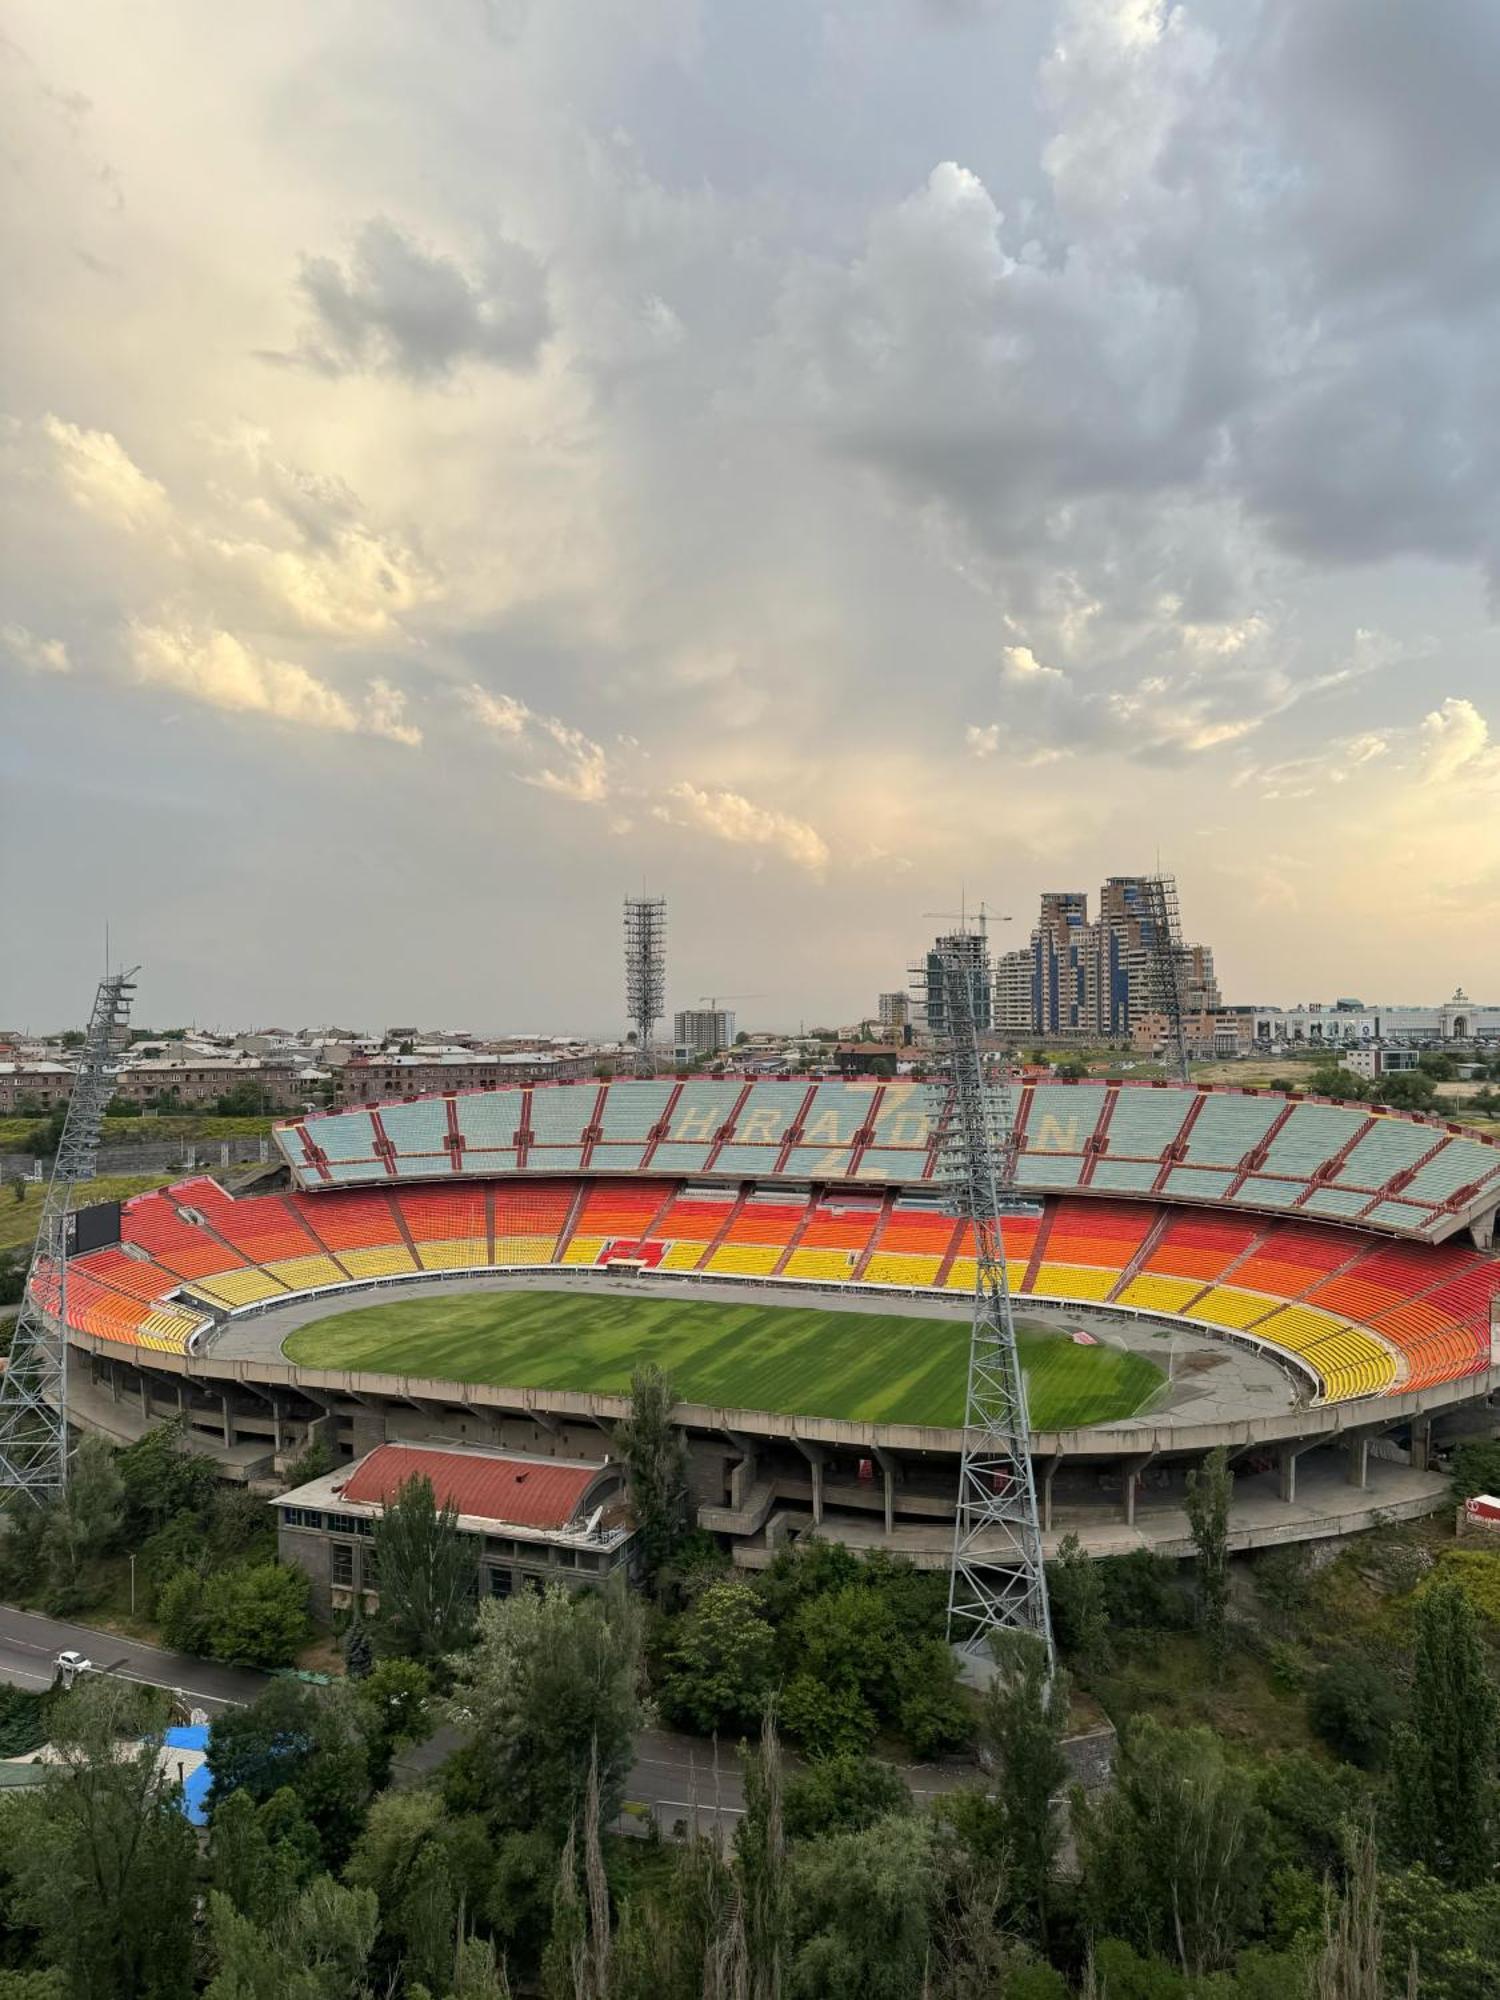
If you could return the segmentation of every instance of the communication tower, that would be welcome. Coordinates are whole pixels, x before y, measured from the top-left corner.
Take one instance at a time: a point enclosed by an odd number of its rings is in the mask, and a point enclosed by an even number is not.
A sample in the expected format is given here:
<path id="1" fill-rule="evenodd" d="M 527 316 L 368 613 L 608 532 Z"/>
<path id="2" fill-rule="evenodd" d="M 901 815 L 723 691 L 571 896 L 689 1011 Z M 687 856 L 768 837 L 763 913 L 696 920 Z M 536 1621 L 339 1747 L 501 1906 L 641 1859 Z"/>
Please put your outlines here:
<path id="1" fill-rule="evenodd" d="M 66 1301 L 71 1199 L 76 1186 L 94 1178 L 103 1116 L 114 1089 L 114 1058 L 123 1047 L 134 993 L 134 970 L 106 976 L 99 985 L 83 1043 L 38 1228 L 33 1257 L 5 1372 L 0 1379 L 0 1484 L 39 1502 L 65 1488 L 67 1480 L 67 1366 Z"/>
<path id="2" fill-rule="evenodd" d="M 627 1014 L 636 1032 L 634 1071 L 638 1078 L 655 1075 L 654 1026 L 664 1013 L 665 985 L 665 898 L 641 896 L 625 898 L 624 915 Z"/>

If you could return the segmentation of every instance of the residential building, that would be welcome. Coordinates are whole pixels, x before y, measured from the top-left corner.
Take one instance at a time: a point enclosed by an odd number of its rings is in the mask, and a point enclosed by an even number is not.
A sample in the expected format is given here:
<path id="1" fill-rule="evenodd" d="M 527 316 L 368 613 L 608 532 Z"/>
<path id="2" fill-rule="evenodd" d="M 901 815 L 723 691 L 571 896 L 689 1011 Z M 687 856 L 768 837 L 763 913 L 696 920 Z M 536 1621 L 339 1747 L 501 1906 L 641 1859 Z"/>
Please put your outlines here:
<path id="1" fill-rule="evenodd" d="M 932 1038 L 941 1038 L 949 1032 L 948 1010 L 944 993 L 944 964 L 950 960 L 967 967 L 975 1024 L 981 1035 L 990 1033 L 993 1023 L 993 984 L 985 975 L 987 944 L 983 933 L 965 931 L 937 938 L 920 966 L 912 969 L 921 980 L 924 997 L 922 1009 L 926 1031 Z"/>
<path id="2" fill-rule="evenodd" d="M 556 1582 L 573 1591 L 602 1584 L 611 1574 L 633 1571 L 636 1539 L 627 1505 L 624 1471 L 617 1463 L 542 1458 L 473 1448 L 386 1441 L 359 1460 L 277 1496 L 278 1553 L 282 1561 L 299 1565 L 311 1579 L 313 1610 L 321 1617 L 354 1608 L 375 1609 L 380 1591 L 373 1532 L 386 1506 L 412 1478 L 427 1478 L 439 1506 L 453 1505 L 459 1530 L 472 1544 L 475 1596 L 507 1597 L 522 1588 Z"/>
<path id="3" fill-rule="evenodd" d="M 593 1074 L 596 1060 L 590 1053 L 567 1057 L 549 1053 L 495 1054 L 466 1050 L 434 1055 L 352 1054 L 334 1070 L 334 1101 L 336 1105 L 385 1101 L 400 1097 L 537 1082 L 569 1080 Z"/>
<path id="4" fill-rule="evenodd" d="M 881 1029 L 892 1033 L 892 1038 L 898 1038 L 900 1031 L 905 1030 L 909 1023 L 911 1007 L 909 995 L 903 989 L 879 994 L 878 999 L 878 1024 Z"/>
<path id="5" fill-rule="evenodd" d="M 1090 922 L 1087 893 L 1076 890 L 1044 892 L 1029 946 L 1000 956 L 995 967 L 996 1026 L 1013 1039 L 1028 1036 L 1122 1043 L 1133 1040 L 1159 1001 L 1153 967 L 1154 920 L 1145 877 L 1115 876 L 1100 888 L 1098 918 Z M 1212 1020 L 1221 1006 L 1211 950 L 1201 943 L 1178 946 L 1184 1013 L 1205 1045 L 1212 1042 Z"/>
<path id="6" fill-rule="evenodd" d="M 677 1011 L 674 1016 L 674 1048 L 680 1059 L 690 1061 L 712 1056 L 734 1045 L 736 1030 L 736 1015 L 731 1009 L 690 1009 Z"/>

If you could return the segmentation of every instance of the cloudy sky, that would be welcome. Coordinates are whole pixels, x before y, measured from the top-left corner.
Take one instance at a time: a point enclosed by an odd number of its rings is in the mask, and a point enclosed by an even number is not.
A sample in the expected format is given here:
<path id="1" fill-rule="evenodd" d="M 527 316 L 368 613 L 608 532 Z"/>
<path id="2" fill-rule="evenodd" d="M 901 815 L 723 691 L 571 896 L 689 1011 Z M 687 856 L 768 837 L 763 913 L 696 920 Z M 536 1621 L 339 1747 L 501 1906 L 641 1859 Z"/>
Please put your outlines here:
<path id="1" fill-rule="evenodd" d="M 750 1022 L 862 1013 L 962 892 L 1029 920 L 1038 893 L 1162 861 L 1181 877 L 1188 930 L 1213 942 L 1230 999 L 1500 997 L 1500 393 L 1500 153 L 1494 138 L 1500 7 L 1463 0 L 1433 10 L 1366 0 L 1184 0 L 268 0 L 254 7 L 7 0 L 0 60 L 5 309 L 0 324 L 0 1021 L 36 1025 L 77 1014 L 98 971 L 104 922 L 144 972 L 144 1019 L 607 1027 L 619 1020 L 619 898 L 643 881 L 670 898 L 672 1005 L 730 992 Z"/>

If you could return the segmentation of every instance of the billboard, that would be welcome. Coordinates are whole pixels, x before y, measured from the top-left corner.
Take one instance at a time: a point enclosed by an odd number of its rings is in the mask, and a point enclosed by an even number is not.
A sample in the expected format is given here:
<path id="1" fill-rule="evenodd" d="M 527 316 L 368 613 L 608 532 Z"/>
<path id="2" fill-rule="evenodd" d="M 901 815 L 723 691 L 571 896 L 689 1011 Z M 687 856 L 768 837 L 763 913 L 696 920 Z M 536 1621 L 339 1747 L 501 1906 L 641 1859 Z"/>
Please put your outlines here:
<path id="1" fill-rule="evenodd" d="M 75 1211 L 69 1216 L 68 1247 L 70 1256 L 118 1244 L 121 1239 L 121 1206 L 119 1202 L 105 1202 Z"/>

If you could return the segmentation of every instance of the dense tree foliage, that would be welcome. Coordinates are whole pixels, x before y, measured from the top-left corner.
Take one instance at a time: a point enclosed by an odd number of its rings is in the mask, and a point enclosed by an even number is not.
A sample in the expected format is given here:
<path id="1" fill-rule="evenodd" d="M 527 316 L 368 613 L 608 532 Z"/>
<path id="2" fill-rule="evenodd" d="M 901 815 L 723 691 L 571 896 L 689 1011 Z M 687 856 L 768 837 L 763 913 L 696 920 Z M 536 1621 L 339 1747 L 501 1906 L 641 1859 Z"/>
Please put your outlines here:
<path id="1" fill-rule="evenodd" d="M 403 1484 L 375 1523 L 373 1541 L 380 1580 L 380 1607 L 375 1629 L 381 1650 L 433 1664 L 463 1646 L 473 1628 L 475 1564 L 472 1539 L 458 1530 L 456 1510 L 451 1503 L 438 1506 L 432 1483 L 419 1474 Z"/>
<path id="2" fill-rule="evenodd" d="M 670 1421 L 677 1396 L 667 1376 L 659 1367 L 649 1364 L 636 1370 L 631 1379 L 631 1414 L 618 1426 L 614 1438 L 625 1460 L 644 1581 L 650 1589 L 657 1590 L 681 1546 L 689 1527 L 686 1447 L 681 1429 Z"/>

